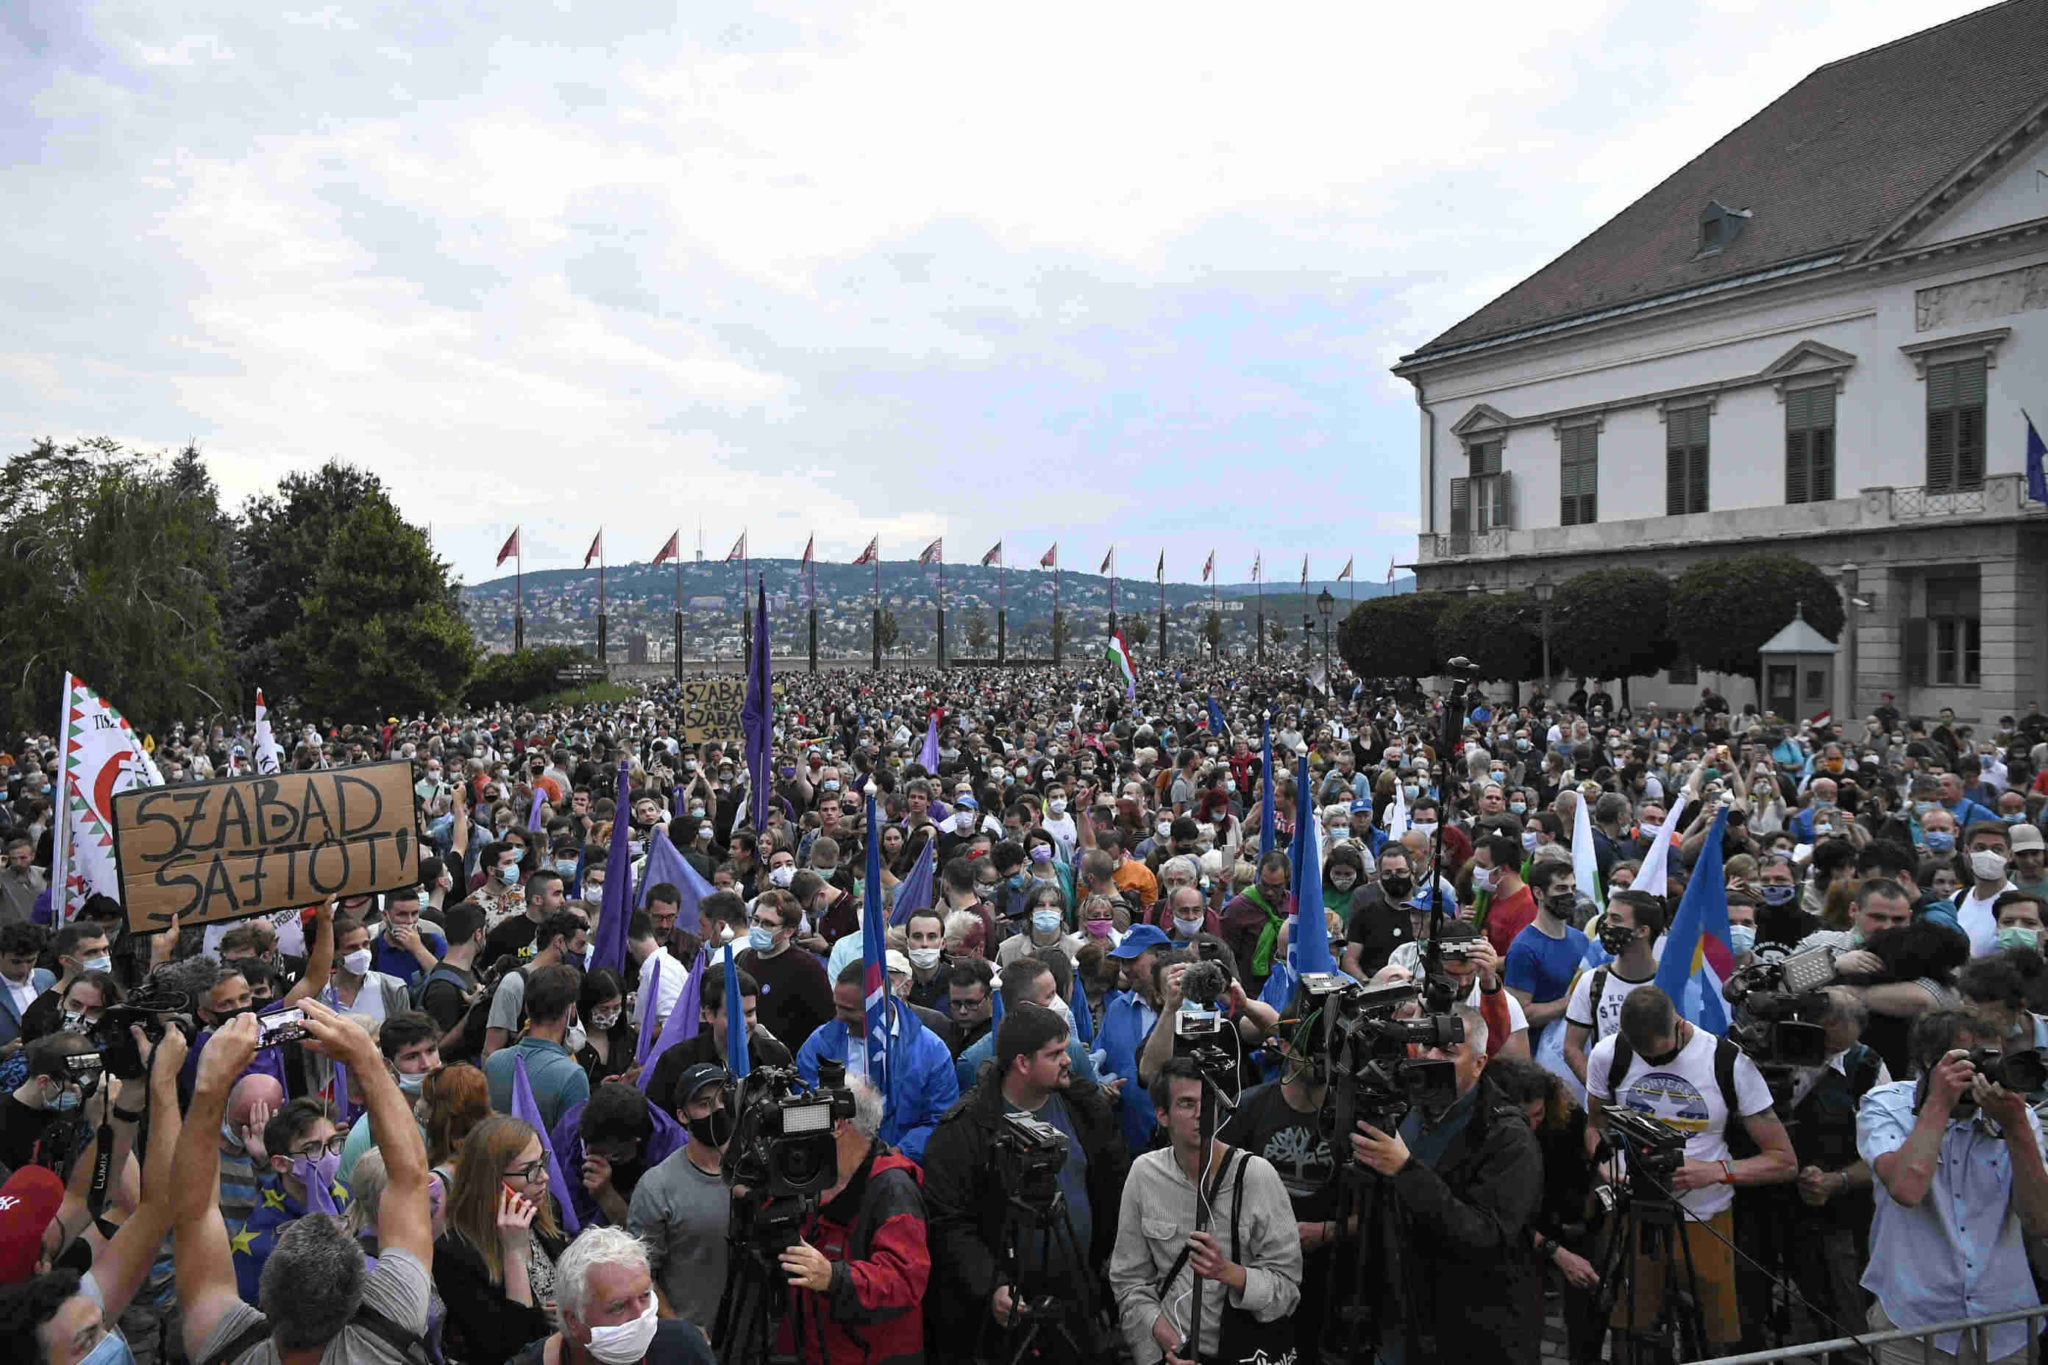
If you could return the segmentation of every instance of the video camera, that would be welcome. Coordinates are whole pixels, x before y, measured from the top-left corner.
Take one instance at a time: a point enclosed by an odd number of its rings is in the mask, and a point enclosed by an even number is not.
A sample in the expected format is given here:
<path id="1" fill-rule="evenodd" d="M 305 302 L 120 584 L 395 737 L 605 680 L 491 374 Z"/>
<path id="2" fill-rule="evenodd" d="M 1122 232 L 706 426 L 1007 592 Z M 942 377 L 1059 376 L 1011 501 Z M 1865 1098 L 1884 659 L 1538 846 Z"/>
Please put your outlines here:
<path id="1" fill-rule="evenodd" d="M 1455 1064 L 1449 1061 L 1410 1058 L 1409 1047 L 1442 1048 L 1455 1046 L 1464 1038 L 1464 1022 L 1449 1012 L 1399 1018 L 1399 1006 L 1423 1000 L 1418 987 L 1404 982 L 1368 988 L 1340 973 L 1312 973 L 1302 976 L 1303 1018 L 1318 1023 L 1320 1035 L 1311 1042 L 1329 1083 L 1328 1130 L 1333 1137 L 1350 1134 L 1361 1117 L 1383 1131 L 1391 1131 L 1411 1107 L 1441 1108 L 1456 1099 Z"/>
<path id="2" fill-rule="evenodd" d="M 147 1066 L 130 1027 L 139 1025 L 151 1046 L 161 1041 L 169 1027 L 177 1027 L 189 1042 L 193 1036 L 193 997 L 183 992 L 156 990 L 136 993 L 123 1004 L 109 1006 L 87 1035 L 97 1047 L 100 1068 L 122 1080 L 138 1079 L 146 1074 Z"/>
<path id="3" fill-rule="evenodd" d="M 1672 1201 L 1668 1180 L 1684 1165 L 1687 1134 L 1658 1119 L 1618 1104 L 1606 1109 L 1608 1133 L 1625 1156 L 1623 1167 L 1631 1198 L 1642 1203 L 1667 1203 Z"/>
<path id="4" fill-rule="evenodd" d="M 1230 987 L 1229 969 L 1212 953 L 1213 945 L 1202 944 L 1203 958 L 1187 966 L 1181 980 L 1181 1008 L 1172 1015 L 1172 1055 L 1193 1061 L 1208 1082 L 1234 1099 L 1238 1086 L 1237 1052 L 1225 1044 L 1232 1026 L 1220 1003 Z"/>
<path id="5" fill-rule="evenodd" d="M 796 1199 L 815 1197 L 832 1186 L 837 1177 L 837 1150 L 833 1126 L 854 1114 L 854 1097 L 844 1086 L 844 1067 L 827 1062 L 820 1064 L 820 1085 L 806 1089 L 798 1073 L 790 1067 L 757 1067 L 742 1083 L 733 1103 L 737 1116 L 722 1168 L 727 1184 L 745 1187 L 755 1198 Z"/>
<path id="6" fill-rule="evenodd" d="M 998 1181 L 1008 1200 L 1045 1214 L 1054 1207 L 1059 1195 L 1058 1177 L 1066 1161 L 1069 1140 L 1058 1129 L 1020 1113 L 1005 1113 L 996 1130 L 990 1149 Z"/>
<path id="7" fill-rule="evenodd" d="M 1821 947 L 1774 962 L 1758 962 L 1735 972 L 1723 988 L 1723 998 L 1739 1010 L 1726 1035 L 1761 1068 L 1785 1069 L 1825 1065 L 1827 1052 L 1823 1023 L 1830 1006 L 1823 989 L 1836 979 L 1831 950 Z"/>

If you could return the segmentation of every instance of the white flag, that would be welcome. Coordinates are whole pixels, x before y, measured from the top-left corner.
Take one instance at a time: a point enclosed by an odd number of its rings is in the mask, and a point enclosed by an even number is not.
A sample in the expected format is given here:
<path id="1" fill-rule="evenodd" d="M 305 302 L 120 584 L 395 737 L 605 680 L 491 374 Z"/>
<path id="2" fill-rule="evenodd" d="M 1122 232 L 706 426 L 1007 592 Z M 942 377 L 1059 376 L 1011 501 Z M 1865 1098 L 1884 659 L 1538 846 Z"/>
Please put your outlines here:
<path id="1" fill-rule="evenodd" d="M 1589 808 L 1590 799 L 1582 786 L 1577 792 L 1572 840 L 1572 852 L 1575 877 L 1580 893 L 1588 897 L 1604 912 L 1604 891 L 1600 883 Z"/>
<path id="2" fill-rule="evenodd" d="M 62 747 L 57 798 L 62 817 L 55 824 L 52 874 L 54 919 L 61 925 L 70 922 L 92 894 L 121 898 L 114 851 L 111 805 L 113 795 L 137 787 L 162 785 L 162 776 L 123 716 L 89 688 L 67 672 L 60 725 Z"/>
<path id="3" fill-rule="evenodd" d="M 256 772 L 263 775 L 275 775 L 282 771 L 282 754 L 271 727 L 262 692 L 259 688 L 256 695 L 255 713 L 254 759 Z"/>
<path id="4" fill-rule="evenodd" d="M 1687 794 L 1682 790 L 1671 807 L 1663 826 L 1657 832 L 1652 845 L 1645 854 L 1639 871 L 1632 885 L 1636 889 L 1661 897 L 1667 895 L 1667 872 L 1668 856 L 1674 833 L 1682 827 L 1680 823 L 1687 803 Z"/>
<path id="5" fill-rule="evenodd" d="M 1386 828 L 1387 837 L 1390 842 L 1399 840 L 1409 829 L 1409 815 L 1404 786 L 1397 782 L 1394 788 L 1393 803 L 1388 812 Z"/>

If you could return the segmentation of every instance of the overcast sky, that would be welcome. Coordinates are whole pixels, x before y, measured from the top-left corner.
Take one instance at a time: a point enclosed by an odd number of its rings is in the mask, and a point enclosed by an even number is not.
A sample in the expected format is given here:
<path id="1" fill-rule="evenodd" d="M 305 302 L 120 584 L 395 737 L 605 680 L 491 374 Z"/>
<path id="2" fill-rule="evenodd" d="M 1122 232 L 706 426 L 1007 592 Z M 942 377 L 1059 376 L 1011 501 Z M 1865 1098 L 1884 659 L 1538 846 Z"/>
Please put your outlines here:
<path id="1" fill-rule="evenodd" d="M 1166 547 L 1169 578 L 1191 582 L 1214 544 L 1225 581 L 1244 581 L 1259 547 L 1275 581 L 1332 576 L 1351 554 L 1368 580 L 1414 553 L 1417 441 L 1413 394 L 1386 367 L 1552 257 L 1818 65 L 1979 7 L 1954 0 L 1723 0 L 1405 5 L 742 3 L 719 0 L 476 4 L 17 0 L 0 8 L 0 450 L 97 433 L 153 449 L 197 439 L 231 501 L 335 455 L 378 472 L 467 581 L 492 578 L 496 546 L 523 522 L 529 569 L 576 563 L 600 523 L 613 562 L 647 559 L 676 526 L 720 557 L 745 523 L 755 555 L 851 557 L 876 533 L 891 560 L 943 533 L 953 563 L 1006 539 L 1011 564 L 1032 564 L 1056 536 L 1065 566 L 1093 570 L 1112 539 L 1135 577 Z"/>

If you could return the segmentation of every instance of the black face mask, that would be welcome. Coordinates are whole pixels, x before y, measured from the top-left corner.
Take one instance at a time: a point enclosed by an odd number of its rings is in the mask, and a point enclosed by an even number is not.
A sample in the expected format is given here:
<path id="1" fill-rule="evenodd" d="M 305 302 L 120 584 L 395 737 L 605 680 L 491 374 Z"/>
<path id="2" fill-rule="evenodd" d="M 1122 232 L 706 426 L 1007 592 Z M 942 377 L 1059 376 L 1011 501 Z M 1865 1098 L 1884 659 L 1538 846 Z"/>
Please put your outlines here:
<path id="1" fill-rule="evenodd" d="M 736 1115 L 730 1110 L 722 1107 L 705 1116 L 688 1120 L 687 1128 L 692 1138 L 703 1145 L 722 1150 L 731 1138 L 736 1125 Z"/>
<path id="2" fill-rule="evenodd" d="M 1676 1059 L 1682 1050 L 1683 1044 L 1678 1044 L 1662 1054 L 1642 1054 L 1643 1060 L 1650 1065 L 1658 1067 L 1667 1066 Z"/>
<path id="3" fill-rule="evenodd" d="M 1635 941 L 1636 933 L 1632 927 L 1609 924 L 1603 924 L 1599 937 L 1602 948 L 1612 955 L 1618 957 Z"/>
<path id="4" fill-rule="evenodd" d="M 1570 919 L 1576 909 L 1577 899 L 1573 893 L 1560 893 L 1546 897 L 1546 905 L 1553 915 L 1562 919 Z"/>
<path id="5" fill-rule="evenodd" d="M 1413 882 L 1411 878 L 1404 876 L 1382 875 L 1379 883 L 1384 894 L 1389 898 L 1397 901 L 1406 899 L 1413 889 Z"/>

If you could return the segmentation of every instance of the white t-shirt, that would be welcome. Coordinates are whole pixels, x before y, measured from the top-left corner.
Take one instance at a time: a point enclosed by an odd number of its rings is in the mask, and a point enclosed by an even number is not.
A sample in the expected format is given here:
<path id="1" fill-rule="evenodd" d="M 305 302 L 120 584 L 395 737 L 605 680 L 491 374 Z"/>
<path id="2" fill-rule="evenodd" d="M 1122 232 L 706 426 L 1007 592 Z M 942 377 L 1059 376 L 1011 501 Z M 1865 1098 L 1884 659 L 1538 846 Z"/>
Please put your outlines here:
<path id="1" fill-rule="evenodd" d="M 1664 1066 L 1653 1066 L 1639 1054 L 1633 1056 L 1620 1085 L 1620 1105 L 1658 1119 L 1689 1134 L 1684 1152 L 1689 1159 L 1715 1163 L 1728 1158 L 1727 1125 L 1741 1120 L 1728 1114 L 1713 1070 L 1719 1037 L 1703 1028 L 1693 1026 L 1691 1040 Z M 1735 1096 L 1743 1117 L 1758 1114 L 1771 1107 L 1770 1089 L 1749 1057 L 1737 1054 L 1734 1070 Z M 1607 1086 L 1617 1040 L 1611 1036 L 1601 1040 L 1589 1055 L 1586 1078 L 1588 1094 L 1610 1105 L 1615 1101 Z M 1703 1222 L 1732 1205 L 1735 1190 L 1727 1184 L 1712 1184 L 1680 1196 L 1690 1216 Z"/>
<path id="2" fill-rule="evenodd" d="M 1630 980 L 1622 976 L 1611 963 L 1606 966 L 1603 992 L 1596 1011 L 1591 1000 L 1592 982 L 1600 969 L 1583 970 L 1574 983 L 1565 1014 L 1567 1022 L 1591 1028 L 1594 1043 L 1616 1033 L 1623 1001 L 1635 988 L 1654 983 L 1655 972 L 1641 980 Z"/>
<path id="3" fill-rule="evenodd" d="M 1973 884 L 1969 892 L 1958 896 L 1955 901 L 1958 924 L 1970 939 L 1973 957 L 1988 956 L 1998 951 L 1997 942 L 1998 927 L 1993 906 L 1998 896 L 2014 888 L 2008 880 L 1988 898 L 1980 898 L 1976 895 Z"/>

